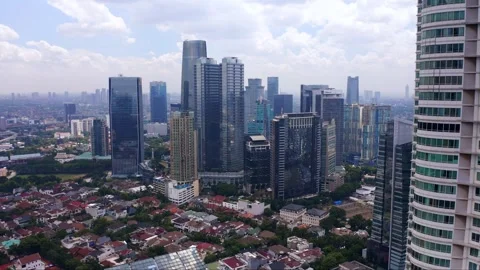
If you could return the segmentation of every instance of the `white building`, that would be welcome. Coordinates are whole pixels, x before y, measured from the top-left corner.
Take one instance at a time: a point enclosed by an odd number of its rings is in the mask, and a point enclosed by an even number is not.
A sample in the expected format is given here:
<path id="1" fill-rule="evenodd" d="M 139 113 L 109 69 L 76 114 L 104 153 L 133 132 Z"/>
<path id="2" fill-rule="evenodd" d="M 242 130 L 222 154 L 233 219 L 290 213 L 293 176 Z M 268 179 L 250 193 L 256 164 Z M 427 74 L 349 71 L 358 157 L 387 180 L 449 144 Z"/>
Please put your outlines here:
<path id="1" fill-rule="evenodd" d="M 329 215 L 330 214 L 326 211 L 317 209 L 313 208 L 315 209 L 309 209 L 302 217 L 302 224 L 313 226 L 318 226 L 320 225 L 320 221 L 328 217 Z"/>
<path id="2" fill-rule="evenodd" d="M 178 181 L 164 177 L 158 177 L 154 179 L 153 184 L 155 191 L 164 195 L 172 202 L 178 205 L 181 205 L 189 202 L 195 197 L 199 196 L 200 191 L 199 180 L 194 180 L 196 181 L 182 183 Z"/>
<path id="3" fill-rule="evenodd" d="M 93 124 L 94 118 L 87 118 L 85 119 L 75 119 L 70 121 L 70 126 L 71 132 L 70 132 L 73 137 L 82 137 L 87 133 L 91 133 L 93 126 Z"/>
<path id="4" fill-rule="evenodd" d="M 149 136 L 164 136 L 168 135 L 168 124 L 166 123 L 150 123 L 145 125 L 148 137 Z"/>
<path id="5" fill-rule="evenodd" d="M 94 219 L 104 216 L 106 212 L 105 208 L 102 207 L 104 206 L 97 204 L 93 203 L 88 205 L 87 206 L 85 209 L 86 213 L 92 216 L 93 218 Z"/>
<path id="6" fill-rule="evenodd" d="M 302 217 L 306 212 L 307 211 L 305 207 L 301 205 L 292 204 L 288 204 L 280 210 L 280 218 L 290 223 L 301 221 Z"/>
<path id="7" fill-rule="evenodd" d="M 255 201 L 249 201 L 241 198 L 237 200 L 224 201 L 222 204 L 223 207 L 230 209 L 251 214 L 255 216 L 262 215 L 266 207 L 264 203 L 263 202 Z"/>
<path id="8" fill-rule="evenodd" d="M 46 265 L 42 260 L 41 255 L 40 257 L 39 253 L 35 253 L 18 259 L 15 261 L 14 266 L 16 270 L 41 270 L 45 269 Z"/>

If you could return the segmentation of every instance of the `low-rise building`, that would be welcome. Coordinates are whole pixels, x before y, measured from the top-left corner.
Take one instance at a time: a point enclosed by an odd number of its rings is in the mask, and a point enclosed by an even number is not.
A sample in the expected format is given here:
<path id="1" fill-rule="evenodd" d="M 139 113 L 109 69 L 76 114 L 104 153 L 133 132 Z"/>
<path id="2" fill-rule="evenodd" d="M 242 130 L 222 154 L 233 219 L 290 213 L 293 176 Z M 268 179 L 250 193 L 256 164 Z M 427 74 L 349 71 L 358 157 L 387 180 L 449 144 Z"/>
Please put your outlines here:
<path id="1" fill-rule="evenodd" d="M 306 208 L 304 206 L 295 204 L 288 204 L 280 210 L 280 218 L 287 222 L 291 223 L 299 221 L 301 221 L 302 217 L 306 212 Z"/>
<path id="2" fill-rule="evenodd" d="M 222 202 L 222 206 L 229 209 L 235 210 L 241 212 L 245 212 L 254 216 L 258 216 L 263 214 L 266 207 L 264 203 L 263 202 L 255 201 L 251 201 L 241 198 L 237 199 L 231 199 Z"/>
<path id="3" fill-rule="evenodd" d="M 339 265 L 339 267 L 334 270 L 373 270 L 373 268 L 367 266 L 356 261 L 349 261 L 351 262 L 346 262 Z"/>
<path id="4" fill-rule="evenodd" d="M 314 208 L 312 209 L 307 210 L 307 211 L 302 217 L 302 224 L 308 225 L 311 226 L 318 226 L 320 225 L 320 221 L 328 217 L 329 215 L 330 214 L 326 211 Z"/>
<path id="5" fill-rule="evenodd" d="M 177 205 L 181 205 L 190 202 L 191 200 L 199 195 L 200 187 L 199 180 L 195 180 L 191 182 L 184 183 L 165 177 L 156 177 L 153 182 L 153 186 L 155 191 L 166 196 L 171 202 Z"/>
<path id="6" fill-rule="evenodd" d="M 41 255 L 40 257 L 39 253 L 35 253 L 18 259 L 15 261 L 14 266 L 16 270 L 42 270 L 46 268 L 46 264 L 42 260 Z"/>
<path id="7" fill-rule="evenodd" d="M 105 216 L 106 212 L 105 208 L 101 205 L 99 204 L 94 203 L 87 205 L 87 207 L 85 209 L 86 213 L 90 215 L 94 219 Z"/>
<path id="8" fill-rule="evenodd" d="M 236 257 L 230 257 L 219 261 L 219 269 L 222 270 L 248 270 L 247 267 L 247 263 L 241 259 Z"/>
<path id="9" fill-rule="evenodd" d="M 296 236 L 292 236 L 287 238 L 287 247 L 294 250 L 298 250 L 300 251 L 308 249 L 313 247 L 314 246 L 305 239 L 301 238 L 300 238 Z"/>

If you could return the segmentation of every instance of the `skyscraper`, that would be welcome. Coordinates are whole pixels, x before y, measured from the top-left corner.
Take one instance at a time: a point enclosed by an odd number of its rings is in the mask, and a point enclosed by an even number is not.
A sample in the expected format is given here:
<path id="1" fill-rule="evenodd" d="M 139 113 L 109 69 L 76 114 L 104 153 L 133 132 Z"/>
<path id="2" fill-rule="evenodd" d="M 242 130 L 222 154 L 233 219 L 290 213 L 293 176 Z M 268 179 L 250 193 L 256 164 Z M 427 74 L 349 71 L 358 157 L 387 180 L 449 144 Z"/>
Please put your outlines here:
<path id="1" fill-rule="evenodd" d="M 345 105 L 344 118 L 344 150 L 348 160 L 351 161 L 359 159 L 365 161 L 372 161 L 378 156 L 378 147 L 380 135 L 386 131 L 388 121 L 390 120 L 391 112 L 391 106 L 364 105 L 354 104 L 352 105 Z"/>
<path id="2" fill-rule="evenodd" d="M 144 140 L 142 94 L 142 80 L 138 77 L 127 77 L 119 76 L 119 77 L 109 77 L 109 98 L 110 102 L 109 111 L 111 131 L 112 170 L 113 177 L 127 177 L 131 175 L 140 175 L 140 165 L 144 159 Z"/>
<path id="3" fill-rule="evenodd" d="M 364 93 L 364 104 L 371 104 L 376 102 L 373 102 L 374 98 L 374 96 L 373 91 L 369 90 L 365 90 Z"/>
<path id="4" fill-rule="evenodd" d="M 195 68 L 195 87 L 197 94 L 197 110 L 199 115 L 196 119 L 196 125 L 199 130 L 200 141 L 201 177 L 202 183 L 206 185 L 224 182 L 239 184 L 244 182 L 243 168 L 244 164 L 244 84 L 244 65 L 237 57 L 222 58 L 222 64 L 216 64 L 215 60 L 206 58 L 199 59 Z"/>
<path id="5" fill-rule="evenodd" d="M 321 147 L 321 167 L 320 188 L 320 192 L 328 191 L 327 188 L 327 178 L 335 172 L 336 162 L 336 129 L 335 118 L 330 121 L 324 121 L 322 124 Z"/>
<path id="6" fill-rule="evenodd" d="M 257 78 L 255 79 L 248 79 L 248 84 L 245 88 L 245 131 L 249 130 L 248 129 L 248 124 L 255 121 L 256 115 L 256 108 L 257 100 L 264 98 L 264 86 L 262 86 L 262 80 Z"/>
<path id="7" fill-rule="evenodd" d="M 109 153 L 109 148 L 108 129 L 104 120 L 96 119 L 94 120 L 93 121 L 93 125 L 91 135 L 91 146 L 92 156 L 107 156 Z"/>
<path id="8" fill-rule="evenodd" d="M 270 169 L 271 185 L 273 192 L 274 198 L 284 200 L 310 195 L 318 194 L 320 190 L 321 152 L 321 118 L 314 113 L 305 113 L 293 114 L 277 115 L 272 122 L 271 143 L 271 164 Z"/>
<path id="9" fill-rule="evenodd" d="M 267 77 L 267 97 L 269 101 L 273 101 L 274 100 L 274 96 L 279 94 L 279 78 L 277 77 Z"/>
<path id="10" fill-rule="evenodd" d="M 222 165 L 219 145 L 221 133 L 222 111 L 222 68 L 214 59 L 203 57 L 197 60 L 194 73 L 195 83 L 195 91 L 197 95 L 196 101 L 197 101 L 196 109 L 195 126 L 198 131 L 198 166 L 200 171 L 221 171 Z"/>
<path id="11" fill-rule="evenodd" d="M 407 267 L 411 269 L 479 269 L 480 231 L 480 207 L 479 168 L 478 113 L 479 79 L 476 73 L 479 68 L 478 38 L 479 10 L 478 1 L 430 1 L 422 0 L 418 2 L 417 42 L 415 100 L 415 122 L 411 185 L 411 195 L 407 255 Z"/>
<path id="12" fill-rule="evenodd" d="M 101 103 L 104 104 L 108 104 L 108 99 L 107 92 L 106 88 L 102 88 L 101 91 Z"/>
<path id="13" fill-rule="evenodd" d="M 347 91 L 346 104 L 348 105 L 355 104 L 359 103 L 359 77 L 351 77 L 349 76 L 347 80 Z"/>
<path id="14" fill-rule="evenodd" d="M 170 141 L 171 161 L 170 178 L 182 183 L 188 182 L 192 182 L 198 179 L 197 170 L 197 146 L 196 133 L 194 125 L 194 112 L 175 112 L 171 114 L 170 125 Z"/>
<path id="15" fill-rule="evenodd" d="M 198 58 L 203 57 L 207 57 L 207 52 L 206 41 L 200 40 L 187 40 L 183 42 L 182 72 L 181 91 L 181 98 L 182 110 L 187 111 L 195 111 L 195 102 L 194 81 L 194 67 Z"/>
<path id="16" fill-rule="evenodd" d="M 64 116 L 66 124 L 67 123 L 71 120 L 71 116 L 75 114 L 76 112 L 76 105 L 73 103 L 66 103 L 64 104 L 65 118 Z"/>
<path id="17" fill-rule="evenodd" d="M 273 114 L 274 116 L 278 116 L 285 113 L 292 113 L 293 111 L 293 95 L 285 94 L 277 94 L 279 95 L 274 95 L 273 102 Z"/>
<path id="18" fill-rule="evenodd" d="M 151 122 L 167 123 L 167 94 L 166 83 L 161 81 L 159 82 L 153 81 L 155 82 L 150 82 L 150 96 L 151 118 Z"/>
<path id="19" fill-rule="evenodd" d="M 379 155 L 377 163 L 377 172 L 375 180 L 375 195 L 372 234 L 368 244 L 368 258 L 379 265 L 389 269 L 405 269 L 408 218 L 409 188 L 411 169 L 412 139 L 413 123 L 405 120 L 396 119 L 393 121 L 389 121 L 386 132 L 381 135 L 379 146 Z"/>
<path id="20" fill-rule="evenodd" d="M 381 92 L 377 91 L 375 91 L 374 94 L 374 104 L 378 104 L 376 105 L 380 104 L 381 96 Z"/>
<path id="21" fill-rule="evenodd" d="M 301 85 L 301 112 L 316 112 L 319 117 L 324 121 L 332 122 L 330 121 L 335 119 L 336 149 L 336 165 L 339 166 L 343 165 L 344 141 L 344 98 L 341 92 L 328 87 L 328 85 Z"/>
<path id="22" fill-rule="evenodd" d="M 244 168 L 245 176 L 245 182 L 246 188 L 248 192 L 253 193 L 257 190 L 264 190 L 270 187 L 270 144 L 268 140 L 262 135 L 255 135 L 251 136 L 247 136 L 245 147 L 245 170 Z"/>
<path id="23" fill-rule="evenodd" d="M 247 124 L 247 128 L 246 133 L 249 135 L 262 135 L 269 139 L 270 131 L 270 125 L 273 118 L 273 112 L 270 105 L 268 100 L 262 99 L 258 99 L 255 103 L 254 119 Z"/>

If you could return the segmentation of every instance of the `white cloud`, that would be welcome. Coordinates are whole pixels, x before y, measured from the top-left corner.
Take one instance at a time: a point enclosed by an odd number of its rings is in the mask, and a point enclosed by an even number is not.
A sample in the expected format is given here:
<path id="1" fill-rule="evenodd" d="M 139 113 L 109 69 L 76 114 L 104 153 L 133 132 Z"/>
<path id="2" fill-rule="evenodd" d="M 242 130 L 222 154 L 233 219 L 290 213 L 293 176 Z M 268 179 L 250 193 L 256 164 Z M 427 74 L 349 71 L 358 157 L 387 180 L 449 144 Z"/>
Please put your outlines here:
<path id="1" fill-rule="evenodd" d="M 128 44 L 132 44 L 136 42 L 136 39 L 131 37 L 128 37 L 126 40 L 126 41 Z"/>
<path id="2" fill-rule="evenodd" d="M 93 0 L 48 0 L 48 3 L 52 6 L 58 9 L 66 15 L 74 19 L 77 22 L 70 22 L 59 25 L 57 29 L 60 33 L 71 36 L 93 37 L 99 34 L 119 34 L 124 35 L 129 33 L 130 31 L 123 19 L 123 18 L 113 15 L 105 4 L 96 2 Z"/>
<path id="3" fill-rule="evenodd" d="M 11 28 L 5 25 L 1 24 L 0 25 L 0 41 L 5 41 L 17 39 L 19 38 L 19 36 L 17 32 Z"/>

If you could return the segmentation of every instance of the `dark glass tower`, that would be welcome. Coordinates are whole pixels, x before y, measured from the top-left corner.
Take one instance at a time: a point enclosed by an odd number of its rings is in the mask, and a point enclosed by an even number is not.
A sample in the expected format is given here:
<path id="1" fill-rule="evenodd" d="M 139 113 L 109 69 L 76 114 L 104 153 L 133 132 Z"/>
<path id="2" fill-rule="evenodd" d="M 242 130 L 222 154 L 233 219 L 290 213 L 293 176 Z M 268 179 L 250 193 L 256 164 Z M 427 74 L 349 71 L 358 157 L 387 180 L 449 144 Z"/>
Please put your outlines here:
<path id="1" fill-rule="evenodd" d="M 249 123 L 255 122 L 256 118 L 257 110 L 257 101 L 264 98 L 264 86 L 262 86 L 262 80 L 257 78 L 253 79 L 248 79 L 248 84 L 245 88 L 245 95 L 244 93 L 245 99 L 244 103 L 245 105 L 245 130 L 247 133 Z"/>
<path id="2" fill-rule="evenodd" d="M 377 166 L 375 197 L 371 238 L 368 243 L 368 249 L 369 259 L 378 265 L 390 269 L 405 269 L 406 251 L 409 192 L 411 170 L 412 139 L 413 123 L 403 120 L 396 119 L 388 122 L 386 132 L 380 136 Z"/>
<path id="3" fill-rule="evenodd" d="M 267 99 L 271 102 L 273 110 L 275 107 L 275 105 L 274 96 L 279 94 L 279 78 L 277 77 L 267 77 Z"/>
<path id="4" fill-rule="evenodd" d="M 194 89 L 194 67 L 197 60 L 201 57 L 207 57 L 206 41 L 200 40 L 187 40 L 183 42 L 182 72 L 181 91 L 181 99 L 182 109 L 185 111 L 195 111 L 195 99 L 196 95 Z"/>
<path id="5" fill-rule="evenodd" d="M 127 177 L 131 175 L 140 175 L 140 164 L 144 158 L 143 114 L 142 101 L 142 82 L 140 77 L 121 77 L 113 77 L 109 78 L 110 121 L 111 131 L 112 159 L 112 175 L 118 177 Z"/>
<path id="6" fill-rule="evenodd" d="M 246 187 L 248 192 L 253 193 L 257 190 L 264 190 L 270 186 L 270 144 L 264 136 L 260 135 L 253 136 L 247 136 L 246 140 L 245 149 L 245 181 Z"/>
<path id="7" fill-rule="evenodd" d="M 293 111 L 293 95 L 285 94 L 278 94 L 273 96 L 273 115 L 276 116 L 280 115 L 284 113 L 292 113 Z"/>
<path id="8" fill-rule="evenodd" d="M 150 82 L 150 95 L 151 117 L 151 122 L 167 123 L 167 91 L 165 82 Z"/>
<path id="9" fill-rule="evenodd" d="M 91 137 L 91 144 L 92 156 L 106 156 L 109 154 L 108 141 L 108 129 L 104 121 L 103 121 L 99 119 L 94 119 L 93 122 Z"/>
<path id="10" fill-rule="evenodd" d="M 321 146 L 321 119 L 314 113 L 300 113 L 298 114 L 286 114 L 275 117 L 272 123 L 271 142 L 271 186 L 273 190 L 274 198 L 283 200 L 305 196 L 318 194 L 320 190 Z"/>
<path id="11" fill-rule="evenodd" d="M 347 91 L 346 104 L 349 105 L 354 104 L 358 104 L 359 102 L 359 77 L 351 77 L 349 76 L 347 80 Z"/>
<path id="12" fill-rule="evenodd" d="M 336 146 L 336 165 L 340 167 L 343 163 L 344 141 L 344 101 L 343 94 L 340 92 L 330 88 L 326 85 L 301 85 L 301 112 L 316 112 L 319 117 L 324 121 L 328 121 L 335 120 Z"/>
<path id="13" fill-rule="evenodd" d="M 71 116 L 75 114 L 76 112 L 76 105 L 73 103 L 66 103 L 64 104 L 65 116 L 65 121 L 67 124 L 71 120 Z"/>

